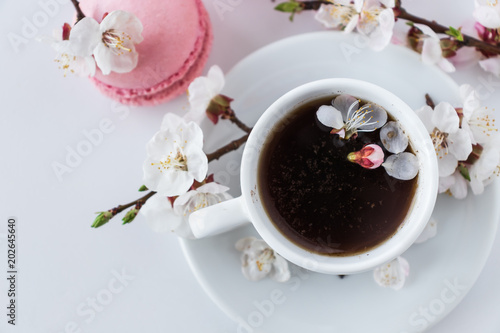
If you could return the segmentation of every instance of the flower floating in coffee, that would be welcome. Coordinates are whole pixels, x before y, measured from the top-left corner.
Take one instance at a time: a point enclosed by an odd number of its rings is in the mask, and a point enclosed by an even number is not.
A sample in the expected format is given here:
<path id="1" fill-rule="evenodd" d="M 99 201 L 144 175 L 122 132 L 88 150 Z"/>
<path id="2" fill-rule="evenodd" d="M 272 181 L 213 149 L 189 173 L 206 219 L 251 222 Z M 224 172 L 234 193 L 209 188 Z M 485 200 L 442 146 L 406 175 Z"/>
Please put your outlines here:
<path id="1" fill-rule="evenodd" d="M 352 137 L 356 137 L 358 132 L 372 132 L 382 127 L 387 122 L 387 114 L 385 110 L 376 104 L 366 103 L 360 107 L 360 101 L 352 96 L 345 94 L 341 94 L 332 101 L 333 106 L 325 105 L 320 107 L 317 112 L 317 118 L 322 124 L 332 129 L 331 134 L 337 134 L 342 138 L 347 140 Z"/>
<path id="2" fill-rule="evenodd" d="M 383 166 L 391 177 L 401 180 L 412 180 L 418 173 L 419 165 L 417 157 L 412 153 L 407 151 L 409 140 L 398 122 L 394 121 L 387 122 L 388 116 L 386 110 L 374 103 L 366 102 L 362 105 L 360 100 L 348 94 L 341 94 L 332 101 L 332 105 L 323 105 L 319 107 L 316 113 L 317 118 L 321 124 L 329 128 L 333 128 L 330 133 L 337 134 L 342 140 L 356 140 L 359 132 L 374 132 L 378 130 L 381 144 L 374 142 L 367 142 L 362 149 L 347 154 L 347 160 L 368 169 L 374 169 Z M 388 154 L 384 155 L 384 147 Z"/>

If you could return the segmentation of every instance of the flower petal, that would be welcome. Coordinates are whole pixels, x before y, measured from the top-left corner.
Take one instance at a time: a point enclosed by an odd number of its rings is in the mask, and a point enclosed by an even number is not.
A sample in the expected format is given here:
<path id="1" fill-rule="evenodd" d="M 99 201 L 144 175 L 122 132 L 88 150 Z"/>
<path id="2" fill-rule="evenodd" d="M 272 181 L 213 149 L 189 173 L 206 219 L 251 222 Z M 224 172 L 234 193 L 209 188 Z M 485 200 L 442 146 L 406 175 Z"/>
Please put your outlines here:
<path id="1" fill-rule="evenodd" d="M 270 274 L 269 277 L 274 280 L 278 282 L 285 282 L 289 280 L 291 276 L 287 261 L 279 255 L 275 253 L 275 260 L 273 264 L 273 269 Z"/>
<path id="2" fill-rule="evenodd" d="M 417 29 L 421 30 L 423 34 L 435 40 L 439 40 L 439 38 L 437 34 L 429 27 L 427 25 L 421 24 L 413 24 Z"/>
<path id="3" fill-rule="evenodd" d="M 483 193 L 486 181 L 490 178 L 498 167 L 500 163 L 500 152 L 497 147 L 490 145 L 484 147 L 480 157 L 470 168 L 470 174 L 471 180 L 470 185 L 473 192 L 476 195 Z"/>
<path id="4" fill-rule="evenodd" d="M 495 29 L 500 28 L 500 11 L 493 6 L 487 4 L 482 6 L 476 7 L 473 13 L 474 19 L 480 23 L 484 26 L 488 28 Z M 496 7 L 500 7 L 500 6 L 497 2 Z"/>
<path id="5" fill-rule="evenodd" d="M 318 120 L 324 125 L 330 128 L 341 129 L 344 125 L 341 112 L 332 106 L 326 105 L 321 105 L 316 114 Z"/>
<path id="6" fill-rule="evenodd" d="M 438 164 L 439 176 L 442 177 L 446 177 L 452 175 L 455 171 L 458 165 L 458 161 L 456 157 L 452 154 L 448 153 L 449 154 L 443 154 L 438 157 Z"/>
<path id="7" fill-rule="evenodd" d="M 344 30 L 345 33 L 349 33 L 353 31 L 356 27 L 360 17 L 359 14 L 357 14 L 353 16 L 345 27 Z"/>
<path id="8" fill-rule="evenodd" d="M 161 130 L 174 129 L 176 129 L 181 126 L 186 126 L 188 122 L 182 120 L 184 119 L 175 114 L 171 113 L 166 113 L 162 120 L 161 126 Z"/>
<path id="9" fill-rule="evenodd" d="M 99 29 L 99 25 L 96 20 L 90 17 L 85 17 L 76 24 L 72 29 L 70 34 L 71 50 L 71 54 L 79 56 L 90 56 L 98 44 L 101 43 L 101 35 Z"/>
<path id="10" fill-rule="evenodd" d="M 427 38 L 425 38 L 423 43 L 422 52 L 422 60 L 424 64 L 430 65 L 437 64 L 441 61 L 442 57 L 442 50 L 440 44 L 439 39 Z"/>
<path id="11" fill-rule="evenodd" d="M 380 137 L 381 141 L 386 149 L 390 152 L 396 154 L 400 153 L 406 150 L 408 146 L 408 141 L 409 143 L 408 137 L 404 132 L 398 122 L 392 121 L 386 124 L 380 131 Z"/>
<path id="12" fill-rule="evenodd" d="M 191 147 L 185 150 L 186 154 L 188 172 L 190 176 L 199 182 L 203 181 L 206 178 L 208 170 L 208 160 L 206 155 L 200 147 Z"/>
<path id="13" fill-rule="evenodd" d="M 215 182 L 211 182 L 201 186 L 197 189 L 198 192 L 203 193 L 218 194 L 226 192 L 229 190 L 229 187 L 221 185 Z"/>
<path id="14" fill-rule="evenodd" d="M 328 28 L 338 28 L 342 27 L 347 28 L 347 25 L 351 29 L 353 19 L 357 14 L 357 13 L 353 6 L 349 4 L 336 3 L 335 5 L 326 5 L 322 4 L 319 9 L 315 15 L 315 19 L 321 23 Z M 343 30 L 349 32 L 351 31 Z"/>
<path id="15" fill-rule="evenodd" d="M 172 206 L 170 202 L 167 197 L 159 195 L 155 195 L 148 200 L 147 200 L 143 207 L 141 208 L 140 213 L 144 215 L 146 219 L 146 222 L 150 228 L 154 231 L 159 233 L 166 232 L 174 232 L 179 226 L 182 222 L 182 218 L 174 213 Z"/>
<path id="16" fill-rule="evenodd" d="M 246 248 L 250 248 L 252 244 L 256 239 L 255 237 L 248 237 L 240 239 L 235 243 L 235 249 L 241 252 L 245 251 Z"/>
<path id="17" fill-rule="evenodd" d="M 432 120 L 433 114 L 433 110 L 430 106 L 426 105 L 421 108 L 415 111 L 426 128 L 429 133 L 433 133 L 434 130 L 436 126 L 434 124 Z"/>
<path id="18" fill-rule="evenodd" d="M 362 114 L 365 119 L 362 123 L 358 128 L 358 132 L 368 132 L 376 130 L 384 126 L 387 120 L 387 111 L 378 105 L 374 104 L 366 104 L 361 108 L 366 111 Z"/>
<path id="19" fill-rule="evenodd" d="M 473 113 L 477 109 L 481 107 L 481 103 L 477 96 L 476 92 L 472 86 L 468 84 L 462 84 L 459 89 L 462 102 L 463 106 L 463 113 L 466 120 L 470 119 Z"/>
<path id="20" fill-rule="evenodd" d="M 404 286 L 406 278 L 409 274 L 409 265 L 407 261 L 402 257 L 398 257 L 390 262 L 375 269 L 373 275 L 376 282 L 379 286 L 385 287 L 389 287 L 395 290 L 400 290 Z"/>
<path id="21" fill-rule="evenodd" d="M 225 79 L 224 74 L 222 70 L 219 66 L 215 65 L 213 65 L 209 70 L 207 76 L 207 77 L 211 84 L 211 89 L 213 89 L 213 94 L 217 95 L 221 92 L 225 84 Z"/>
<path id="22" fill-rule="evenodd" d="M 444 72 L 451 73 L 456 71 L 456 69 L 452 62 L 445 58 L 441 58 L 438 62 L 437 64 Z"/>
<path id="23" fill-rule="evenodd" d="M 369 37 L 369 44 L 370 48 L 376 51 L 380 51 L 384 49 L 390 42 L 392 38 L 395 21 L 394 13 L 392 9 L 386 9 L 378 14 L 377 22 L 377 26 L 368 33 L 364 33 Z"/>
<path id="24" fill-rule="evenodd" d="M 117 54 L 114 53 L 112 48 L 107 47 L 104 43 L 99 43 L 95 49 L 94 54 L 95 60 L 98 66 L 101 70 L 104 75 L 108 75 L 112 71 L 119 73 L 127 73 L 133 70 L 137 65 L 139 56 L 135 49 L 134 45 L 131 43 L 124 45 L 131 50 L 130 52 L 124 51 L 123 53 Z"/>
<path id="25" fill-rule="evenodd" d="M 469 183 L 457 170 L 454 175 L 455 180 L 454 184 L 450 186 L 449 190 L 453 196 L 455 198 L 460 200 L 466 198 L 468 192 L 467 187 L 468 189 L 468 183 Z"/>
<path id="26" fill-rule="evenodd" d="M 437 233 L 437 220 L 432 217 L 431 217 L 422 233 L 420 235 L 415 242 L 415 244 L 420 244 L 425 242 L 430 239 L 435 237 Z"/>
<path id="27" fill-rule="evenodd" d="M 450 133 L 447 139 L 448 145 L 448 152 L 455 156 L 457 160 L 463 161 L 467 159 L 472 151 L 472 143 L 469 135 L 464 129 L 460 129 L 454 133 Z"/>
<path id="28" fill-rule="evenodd" d="M 404 180 L 410 180 L 416 177 L 419 171 L 420 164 L 417 157 L 413 154 L 408 152 L 404 152 L 402 153 L 389 156 L 386 160 L 382 165 L 386 170 L 389 175 L 397 179 Z"/>
<path id="29" fill-rule="evenodd" d="M 500 77 L 500 58 L 498 55 L 497 57 L 487 58 L 489 59 L 479 61 L 479 64 L 483 70 L 487 71 L 492 73 L 498 77 Z"/>
<path id="30" fill-rule="evenodd" d="M 359 107 L 359 100 L 352 96 L 347 94 L 341 94 L 334 99 L 332 104 L 335 108 L 341 112 L 344 122 L 347 121 L 348 117 L 352 112 L 357 110 Z"/>
<path id="31" fill-rule="evenodd" d="M 394 8 L 396 6 L 395 1 L 396 0 L 379 0 L 381 4 L 382 4 L 387 8 Z"/>
<path id="32" fill-rule="evenodd" d="M 221 93 L 225 83 L 224 75 L 220 67 L 214 65 L 210 69 L 206 77 L 202 76 L 195 79 L 188 87 L 188 95 L 191 108 L 191 112 L 195 112 L 201 114 L 204 118 L 207 107 L 213 98 Z"/>
<path id="33" fill-rule="evenodd" d="M 441 132 L 448 133 L 454 133 L 458 131 L 459 127 L 459 123 L 460 121 L 457 113 L 455 109 L 452 105 L 446 102 L 440 102 L 434 109 L 432 116 L 432 122 Z"/>
<path id="34" fill-rule="evenodd" d="M 362 10 L 365 0 L 354 0 L 354 8 L 356 12 L 360 13 Z"/>
<path id="35" fill-rule="evenodd" d="M 143 29 L 143 26 L 140 20 L 132 13 L 120 10 L 116 10 L 109 13 L 102 21 L 100 25 L 101 34 L 109 30 L 114 30 L 120 33 L 124 33 L 130 37 L 133 44 L 137 44 L 143 41 L 142 33 Z"/>

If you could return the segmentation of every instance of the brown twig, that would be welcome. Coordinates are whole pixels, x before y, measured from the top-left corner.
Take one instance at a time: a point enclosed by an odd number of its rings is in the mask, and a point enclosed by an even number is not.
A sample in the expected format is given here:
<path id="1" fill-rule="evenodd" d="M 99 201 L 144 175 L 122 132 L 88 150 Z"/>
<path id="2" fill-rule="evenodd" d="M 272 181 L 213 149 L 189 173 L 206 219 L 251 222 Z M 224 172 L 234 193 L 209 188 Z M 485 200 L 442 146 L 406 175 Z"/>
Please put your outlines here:
<path id="1" fill-rule="evenodd" d="M 133 206 L 135 206 L 138 204 L 139 204 L 143 205 L 146 201 L 157 193 L 158 192 L 152 191 L 146 195 L 134 201 L 124 205 L 120 205 L 115 208 L 116 209 L 116 213 L 115 215 Z"/>
<path id="2" fill-rule="evenodd" d="M 409 13 L 403 8 L 399 6 L 398 11 L 398 18 L 410 21 L 414 23 L 423 24 L 429 26 L 434 32 L 439 33 L 445 34 L 450 28 L 439 24 L 435 21 L 431 21 L 421 18 Z M 489 53 L 500 54 L 500 46 L 493 45 L 480 40 L 470 36 L 463 34 L 463 41 L 456 41 L 462 46 L 475 47 L 479 49 Z"/>
<path id="3" fill-rule="evenodd" d="M 77 0 L 71 0 L 71 1 L 75 8 L 77 13 L 77 19 L 75 23 L 75 24 L 79 22 L 79 21 L 85 17 L 85 15 L 82 11 L 80 7 L 79 1 Z"/>
<path id="4" fill-rule="evenodd" d="M 333 2 L 325 1 L 297 1 L 301 3 L 301 6 L 303 10 L 318 10 L 322 4 L 329 5 L 327 4 L 331 5 L 332 3 Z"/>
<path id="5" fill-rule="evenodd" d="M 215 160 L 219 159 L 219 158 L 228 153 L 238 149 L 240 147 L 247 141 L 250 134 L 251 133 L 249 133 L 244 136 L 238 139 L 233 141 L 226 145 L 220 148 L 214 152 L 206 155 L 209 162 Z"/>
<path id="6" fill-rule="evenodd" d="M 426 104 L 432 108 L 433 109 L 435 108 L 435 104 L 433 100 L 432 99 L 429 94 L 425 94 Z"/>
<path id="7" fill-rule="evenodd" d="M 231 116 L 229 118 L 230 121 L 232 122 L 242 130 L 247 133 L 250 133 L 252 129 L 239 120 L 233 112 Z"/>

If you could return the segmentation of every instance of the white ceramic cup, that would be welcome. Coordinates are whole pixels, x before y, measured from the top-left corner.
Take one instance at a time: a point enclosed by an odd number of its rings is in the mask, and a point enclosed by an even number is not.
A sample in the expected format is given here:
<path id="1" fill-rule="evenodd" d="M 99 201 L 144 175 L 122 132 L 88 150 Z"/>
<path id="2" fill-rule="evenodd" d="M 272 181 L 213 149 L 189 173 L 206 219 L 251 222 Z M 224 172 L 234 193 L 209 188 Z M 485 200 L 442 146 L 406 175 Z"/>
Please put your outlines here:
<path id="1" fill-rule="evenodd" d="M 392 93 L 376 85 L 358 80 L 337 78 L 317 81 L 305 84 L 292 90 L 281 97 L 266 110 L 254 127 L 244 149 L 241 165 L 241 183 L 242 195 L 234 199 L 202 209 L 190 215 L 189 222 L 195 237 L 202 238 L 230 230 L 242 224 L 251 222 L 261 237 L 274 250 L 290 262 L 309 270 L 331 274 L 351 274 L 370 270 L 396 258 L 409 248 L 422 232 L 431 216 L 436 200 L 438 188 L 438 169 L 436 155 L 428 132 L 418 117 L 410 107 Z M 296 245 L 284 236 L 274 225 L 263 206 L 259 191 L 258 173 L 260 156 L 264 145 L 271 135 L 279 134 L 281 120 L 301 105 L 325 96 L 333 96 L 342 93 L 346 93 L 358 98 L 375 103 L 383 107 L 401 126 L 407 135 L 420 164 L 417 186 L 409 211 L 398 230 L 391 238 L 365 253 L 342 257 L 328 256 L 310 252 Z"/>

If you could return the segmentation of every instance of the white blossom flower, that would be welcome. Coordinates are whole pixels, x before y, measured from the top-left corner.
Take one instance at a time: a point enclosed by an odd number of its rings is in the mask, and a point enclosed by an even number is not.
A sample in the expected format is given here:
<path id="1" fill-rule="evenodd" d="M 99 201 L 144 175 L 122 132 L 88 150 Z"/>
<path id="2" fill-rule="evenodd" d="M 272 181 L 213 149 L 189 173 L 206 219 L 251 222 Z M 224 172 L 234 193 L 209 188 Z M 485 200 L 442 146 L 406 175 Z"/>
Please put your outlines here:
<path id="1" fill-rule="evenodd" d="M 137 65 L 139 56 L 135 49 L 135 44 L 141 43 L 143 40 L 142 34 L 143 26 L 139 19 L 131 13 L 124 11 L 118 10 L 110 13 L 104 18 L 100 24 L 94 19 L 90 17 L 86 17 L 79 21 L 73 28 L 71 38 L 75 40 L 75 52 L 82 55 L 93 54 L 98 67 L 99 67 L 104 75 L 108 75 L 111 71 L 119 73 L 126 73 L 132 71 Z"/>
<path id="2" fill-rule="evenodd" d="M 364 0 L 355 0 L 353 5 L 350 0 L 337 0 L 332 2 L 332 4 L 322 4 L 316 14 L 314 18 L 328 28 L 342 28 L 347 33 L 353 31 L 359 20 L 360 16 L 359 14 L 362 9 Z"/>
<path id="3" fill-rule="evenodd" d="M 325 126 L 333 129 L 331 134 L 338 134 L 342 138 L 348 139 L 358 132 L 371 132 L 383 126 L 387 120 L 387 112 L 378 105 L 369 103 L 358 109 L 359 105 L 359 100 L 347 94 L 341 94 L 334 99 L 333 106 L 328 105 L 324 105 L 319 108 L 316 114 L 319 121 Z"/>
<path id="4" fill-rule="evenodd" d="M 362 34 L 368 37 L 370 47 L 375 50 L 382 50 L 389 44 L 392 37 L 395 19 L 393 10 L 392 9 L 395 5 L 393 0 L 355 0 L 353 4 L 348 0 L 336 0 L 329 4 L 322 4 L 315 17 L 315 18 L 326 27 L 331 28 L 341 28 L 347 33 L 353 31 L 355 27 Z"/>
<path id="5" fill-rule="evenodd" d="M 432 217 L 431 217 L 423 231 L 420 235 L 415 242 L 415 244 L 420 244 L 425 242 L 433 238 L 437 235 L 437 220 Z"/>
<path id="6" fill-rule="evenodd" d="M 500 4 L 499 0 L 475 0 L 475 9 L 473 13 L 474 19 L 484 26 L 488 28 L 495 29 L 500 28 Z"/>
<path id="7" fill-rule="evenodd" d="M 495 119 L 492 110 L 485 107 L 481 107 L 481 104 L 473 87 L 467 84 L 465 84 L 460 87 L 460 92 L 463 104 L 463 111 L 462 109 L 463 118 L 460 126 L 470 134 L 472 144 L 483 144 L 489 142 L 493 135 L 498 135 L 498 130 L 495 126 Z"/>
<path id="8" fill-rule="evenodd" d="M 37 40 L 51 45 L 51 47 L 58 53 L 54 61 L 58 64 L 59 68 L 63 70 L 65 76 L 69 73 L 78 75 L 79 76 L 94 76 L 96 71 L 96 64 L 91 52 L 85 53 L 77 53 L 77 42 L 70 32 L 68 39 L 63 39 L 63 30 L 55 30 L 52 37 L 44 36 L 38 37 Z M 71 30 L 69 24 L 64 28 L 70 30 Z"/>
<path id="9" fill-rule="evenodd" d="M 220 66 L 215 65 L 210 68 L 206 77 L 202 76 L 195 79 L 188 87 L 188 95 L 190 106 L 190 111 L 183 117 L 189 121 L 194 121 L 199 124 L 203 120 L 206 115 L 206 111 L 212 100 L 214 98 L 220 94 L 225 84 L 225 78 Z"/>
<path id="10" fill-rule="evenodd" d="M 402 257 L 398 257 L 390 262 L 375 269 L 373 275 L 376 283 L 380 286 L 385 287 L 389 287 L 395 290 L 400 290 L 404 286 L 406 278 L 409 274 L 410 269 L 409 264 L 406 259 Z"/>
<path id="11" fill-rule="evenodd" d="M 201 182 L 205 179 L 208 169 L 208 162 L 207 157 L 202 149 L 203 145 L 203 133 L 200 127 L 194 122 L 187 122 L 178 116 L 170 113 L 168 113 L 164 118 L 161 130 L 155 134 L 153 138 L 147 143 L 147 150 L 148 156 L 143 165 L 144 176 L 143 181 L 146 186 L 160 195 L 167 196 L 176 196 L 187 192 L 192 185 L 194 180 Z"/>
<path id="12" fill-rule="evenodd" d="M 365 0 L 364 4 L 357 27 L 358 31 L 369 38 L 369 46 L 376 51 L 381 51 L 390 43 L 393 35 L 393 31 L 395 23 L 395 18 L 393 8 L 395 5 L 395 0 Z"/>
<path id="13" fill-rule="evenodd" d="M 425 36 L 423 38 L 422 57 L 422 61 L 426 64 L 439 66 L 443 71 L 448 72 L 455 72 L 455 67 L 450 61 L 443 57 L 440 41 L 440 39 L 436 33 L 432 29 L 425 25 L 421 24 L 414 24 L 414 26 L 420 30 Z"/>
<path id="14" fill-rule="evenodd" d="M 457 170 L 452 174 L 448 176 L 439 178 L 439 193 L 443 193 L 448 192 L 457 199 L 463 199 L 467 196 L 468 190 L 468 182 L 461 173 Z"/>
<path id="15" fill-rule="evenodd" d="M 440 177 L 445 177 L 454 173 L 459 160 L 466 160 L 472 151 L 472 144 L 469 134 L 463 129 L 459 128 L 459 117 L 455 109 L 448 102 L 442 102 L 437 105 L 433 111 L 430 106 L 425 106 L 418 110 L 416 112 L 430 134 L 438 159 L 439 173 Z"/>
<path id="16" fill-rule="evenodd" d="M 235 245 L 237 250 L 243 252 L 241 258 L 243 275 L 250 281 L 258 281 L 268 276 L 272 279 L 278 282 L 285 282 L 289 280 L 291 275 L 288 265 L 288 262 L 268 246 L 263 240 L 252 237 L 248 237 L 239 240 Z"/>
<path id="17" fill-rule="evenodd" d="M 180 237 L 192 239 L 195 239 L 189 224 L 189 215 L 196 211 L 232 198 L 227 192 L 229 188 L 213 182 L 202 185 L 202 186 L 183 194 L 176 198 L 170 198 L 158 194 L 149 199 L 145 204 L 140 211 L 145 215 L 148 224 L 154 232 L 166 232 L 171 231 Z"/>
<path id="18" fill-rule="evenodd" d="M 232 198 L 227 192 L 230 188 L 213 182 L 202 185 L 196 189 L 181 195 L 174 200 L 174 210 L 178 215 L 183 217 L 187 222 L 190 214 L 196 211 Z"/>
<path id="19" fill-rule="evenodd" d="M 352 31 L 356 27 L 359 32 L 368 38 L 369 46 L 374 50 L 379 51 L 385 48 L 390 42 L 392 37 L 395 20 L 393 9 L 395 2 L 394 0 L 354 0 L 354 3 L 348 0 L 335 0 L 330 4 L 322 4 L 316 14 L 315 18 L 327 28 L 339 28 L 348 33 Z"/>

